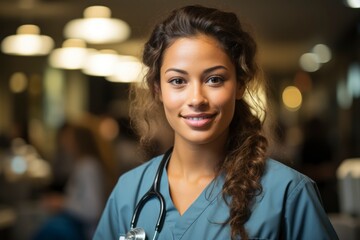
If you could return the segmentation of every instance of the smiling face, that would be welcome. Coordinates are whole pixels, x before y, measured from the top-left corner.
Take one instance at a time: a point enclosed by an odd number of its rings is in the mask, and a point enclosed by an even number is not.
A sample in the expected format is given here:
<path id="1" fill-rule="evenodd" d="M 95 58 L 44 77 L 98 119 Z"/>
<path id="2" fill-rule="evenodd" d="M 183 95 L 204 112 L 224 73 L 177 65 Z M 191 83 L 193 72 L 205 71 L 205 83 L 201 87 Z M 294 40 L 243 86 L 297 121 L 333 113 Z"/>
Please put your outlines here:
<path id="1" fill-rule="evenodd" d="M 204 35 L 198 35 L 190 38 L 180 38 L 174 41 L 164 52 L 162 65 L 160 71 L 160 98 L 163 103 L 165 114 L 168 121 L 175 133 L 175 143 L 182 141 L 194 144 L 207 144 L 211 143 L 220 144 L 224 144 L 228 135 L 229 126 L 234 114 L 235 104 L 235 100 L 241 98 L 243 93 L 243 87 L 237 83 L 235 67 L 228 56 L 224 51 L 217 40 L 212 37 Z"/>

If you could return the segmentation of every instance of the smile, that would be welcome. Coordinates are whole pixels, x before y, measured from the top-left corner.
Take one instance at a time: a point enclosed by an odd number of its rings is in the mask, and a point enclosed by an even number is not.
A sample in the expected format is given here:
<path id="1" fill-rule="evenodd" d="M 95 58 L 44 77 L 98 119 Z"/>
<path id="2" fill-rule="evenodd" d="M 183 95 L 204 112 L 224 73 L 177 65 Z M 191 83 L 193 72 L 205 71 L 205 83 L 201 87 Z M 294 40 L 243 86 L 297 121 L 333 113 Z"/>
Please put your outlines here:
<path id="1" fill-rule="evenodd" d="M 185 121 L 185 123 L 189 126 L 193 128 L 202 128 L 207 126 L 212 122 L 216 115 L 217 114 L 203 114 L 199 115 L 189 115 L 181 116 Z"/>
<path id="2" fill-rule="evenodd" d="M 205 117 L 184 117 L 187 119 L 194 121 L 198 121 L 210 118 L 212 117 L 207 117 L 209 116 Z"/>

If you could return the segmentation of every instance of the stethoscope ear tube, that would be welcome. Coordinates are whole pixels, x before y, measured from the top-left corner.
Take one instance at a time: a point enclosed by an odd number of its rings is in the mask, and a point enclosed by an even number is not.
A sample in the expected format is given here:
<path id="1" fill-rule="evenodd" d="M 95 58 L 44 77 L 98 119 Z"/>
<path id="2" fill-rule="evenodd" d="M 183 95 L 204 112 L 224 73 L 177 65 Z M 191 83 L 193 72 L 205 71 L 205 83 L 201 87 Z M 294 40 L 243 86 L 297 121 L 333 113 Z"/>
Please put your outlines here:
<path id="1" fill-rule="evenodd" d="M 155 231 L 158 232 L 160 232 L 163 226 L 163 225 L 165 218 L 165 201 L 162 195 L 158 193 L 157 196 L 159 200 L 160 204 L 160 210 L 158 219 L 157 223 L 155 227 Z"/>
<path id="2" fill-rule="evenodd" d="M 154 197 L 158 199 L 160 204 L 160 208 L 159 215 L 155 228 L 155 234 L 156 234 L 161 231 L 165 218 L 165 208 L 166 210 L 165 202 L 164 198 L 160 192 L 160 184 L 161 178 L 163 171 L 169 160 L 172 152 L 172 148 L 165 153 L 156 173 L 153 183 L 150 188 L 140 200 L 136 206 L 132 217 L 130 228 L 131 230 L 136 229 L 135 227 L 137 223 L 138 218 L 143 207 L 146 203 L 149 200 Z"/>

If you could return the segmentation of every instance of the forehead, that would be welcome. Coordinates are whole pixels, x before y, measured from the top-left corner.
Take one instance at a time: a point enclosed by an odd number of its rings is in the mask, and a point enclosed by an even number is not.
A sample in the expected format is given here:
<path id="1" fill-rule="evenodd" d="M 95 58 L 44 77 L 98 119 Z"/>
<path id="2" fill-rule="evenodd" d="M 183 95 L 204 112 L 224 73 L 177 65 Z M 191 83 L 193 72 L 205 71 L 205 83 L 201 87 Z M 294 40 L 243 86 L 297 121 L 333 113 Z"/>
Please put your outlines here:
<path id="1" fill-rule="evenodd" d="M 190 65 L 195 64 L 195 65 L 220 63 L 218 64 L 232 65 L 232 61 L 218 40 L 211 36 L 200 34 L 195 36 L 179 38 L 172 42 L 166 50 L 164 51 L 162 64 L 161 68 L 171 65 L 175 64 L 180 65 Z"/>

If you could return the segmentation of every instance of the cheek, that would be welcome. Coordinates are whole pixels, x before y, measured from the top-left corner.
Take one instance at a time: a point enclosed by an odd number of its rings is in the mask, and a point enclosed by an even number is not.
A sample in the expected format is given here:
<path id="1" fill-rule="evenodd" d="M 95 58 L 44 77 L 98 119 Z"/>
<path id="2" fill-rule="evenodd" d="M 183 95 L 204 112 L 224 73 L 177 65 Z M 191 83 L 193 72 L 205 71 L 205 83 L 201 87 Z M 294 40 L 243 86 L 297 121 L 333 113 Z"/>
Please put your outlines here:
<path id="1" fill-rule="evenodd" d="M 237 96 L 236 92 L 231 89 L 226 90 L 228 91 L 221 91 L 215 94 L 212 94 L 211 96 L 213 100 L 212 102 L 216 103 L 217 105 L 222 107 L 225 108 L 231 108 L 236 105 L 235 104 L 235 103 Z"/>
<path id="2" fill-rule="evenodd" d="M 169 125 L 170 125 L 173 130 L 177 129 L 178 122 L 179 118 L 179 115 L 184 107 L 184 98 L 183 94 L 177 93 L 172 92 L 171 94 L 167 93 L 162 95 L 163 101 L 163 105 L 165 116 Z"/>
<path id="3" fill-rule="evenodd" d="M 170 91 L 166 90 L 168 89 L 163 89 L 161 96 L 162 101 L 165 109 L 165 111 L 173 112 L 174 111 L 179 111 L 184 102 L 184 94 L 182 93 Z"/>
<path id="4" fill-rule="evenodd" d="M 218 108 L 222 110 L 219 110 L 222 112 L 222 116 L 228 120 L 226 121 L 231 121 L 233 117 L 235 109 L 236 96 L 235 92 L 234 94 L 220 94 L 216 96 L 214 94 L 214 101 L 215 101 Z"/>

